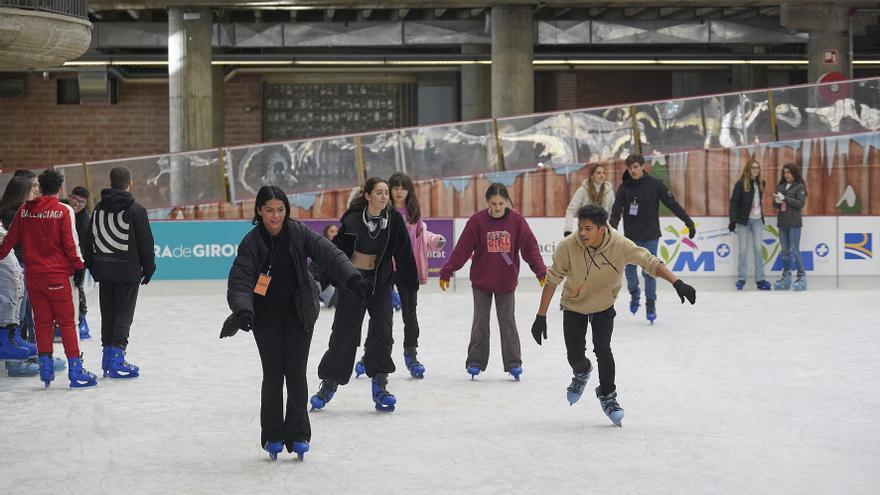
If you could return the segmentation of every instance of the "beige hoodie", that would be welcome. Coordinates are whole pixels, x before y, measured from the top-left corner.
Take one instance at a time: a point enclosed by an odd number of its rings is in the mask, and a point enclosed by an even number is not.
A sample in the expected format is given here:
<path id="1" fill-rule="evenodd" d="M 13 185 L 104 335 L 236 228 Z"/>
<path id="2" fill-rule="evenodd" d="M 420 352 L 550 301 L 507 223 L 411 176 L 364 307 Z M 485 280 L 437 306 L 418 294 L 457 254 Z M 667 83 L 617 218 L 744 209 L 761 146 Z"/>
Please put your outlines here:
<path id="1" fill-rule="evenodd" d="M 611 227 L 607 226 L 604 241 L 598 249 L 583 247 L 576 231 L 564 238 L 557 246 L 553 256 L 553 265 L 547 270 L 546 282 L 558 286 L 564 281 L 561 303 L 565 309 L 583 314 L 590 314 L 602 311 L 613 305 L 621 288 L 625 265 L 632 264 L 640 266 L 650 275 L 656 277 L 659 269 L 663 262 L 645 249 L 636 245 Z"/>

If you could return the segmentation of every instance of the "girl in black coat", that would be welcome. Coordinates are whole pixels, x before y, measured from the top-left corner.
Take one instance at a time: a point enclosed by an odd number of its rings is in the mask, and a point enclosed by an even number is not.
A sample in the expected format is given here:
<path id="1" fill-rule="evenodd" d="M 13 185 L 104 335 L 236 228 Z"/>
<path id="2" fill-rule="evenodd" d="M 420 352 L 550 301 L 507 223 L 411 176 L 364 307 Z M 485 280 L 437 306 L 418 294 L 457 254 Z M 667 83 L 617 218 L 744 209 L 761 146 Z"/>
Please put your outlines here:
<path id="1" fill-rule="evenodd" d="M 264 186 L 259 190 L 255 203 L 254 228 L 242 240 L 228 278 L 228 304 L 233 313 L 224 324 L 221 338 L 234 335 L 239 328 L 249 332 L 252 328 L 263 368 L 263 378 L 261 394 L 261 445 L 274 460 L 285 446 L 301 458 L 308 451 L 311 432 L 307 409 L 308 396 L 306 374 L 307 360 L 313 329 L 319 310 L 317 288 L 306 264 L 309 257 L 333 279 L 357 290 L 360 286 L 361 276 L 345 255 L 328 240 L 289 217 L 290 207 L 286 194 L 276 186 Z M 288 395 L 286 415 L 284 414 L 283 389 L 285 381 Z"/>
<path id="2" fill-rule="evenodd" d="M 745 284 L 747 271 L 747 261 L 749 246 L 749 236 L 751 236 L 751 247 L 753 251 L 756 286 L 758 290 L 771 290 L 771 285 L 764 277 L 762 250 L 763 244 L 764 217 L 762 209 L 763 195 L 766 186 L 761 178 L 761 164 L 755 160 L 749 160 L 743 169 L 741 179 L 736 182 L 730 197 L 729 212 L 729 230 L 736 233 L 738 241 L 738 279 L 736 283 L 737 290 L 742 290 Z"/>
<path id="3" fill-rule="evenodd" d="M 389 186 L 385 180 L 373 177 L 365 182 L 362 194 L 354 199 L 341 220 L 341 227 L 333 242 L 350 258 L 363 277 L 363 298 L 343 290 L 339 296 L 329 346 L 318 368 L 319 377 L 323 380 L 318 393 L 310 399 L 314 409 L 322 409 L 332 398 L 338 386 L 348 383 L 353 370 L 357 348 L 361 341 L 361 329 L 366 311 L 371 315 L 363 358 L 367 376 L 372 377 L 372 395 L 377 411 L 393 411 L 397 400 L 386 388 L 388 375 L 396 370 L 391 356 L 392 346 L 392 312 L 391 289 L 395 281 L 400 287 L 413 291 L 418 291 L 417 271 L 409 237 L 403 217 L 389 206 Z M 396 266 L 396 280 L 392 264 L 392 257 Z"/>

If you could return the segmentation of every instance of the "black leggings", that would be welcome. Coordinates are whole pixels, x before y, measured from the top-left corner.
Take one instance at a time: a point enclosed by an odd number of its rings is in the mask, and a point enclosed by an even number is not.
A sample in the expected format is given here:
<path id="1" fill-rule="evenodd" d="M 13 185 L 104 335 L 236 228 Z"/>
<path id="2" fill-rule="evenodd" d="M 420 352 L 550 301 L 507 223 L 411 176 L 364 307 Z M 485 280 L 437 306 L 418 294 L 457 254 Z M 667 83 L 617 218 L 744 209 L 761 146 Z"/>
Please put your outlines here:
<path id="1" fill-rule="evenodd" d="M 615 364 L 610 345 L 616 313 L 613 306 L 606 310 L 588 315 L 566 310 L 563 314 L 563 327 L 568 361 L 574 373 L 582 373 L 593 369 L 590 361 L 586 356 L 586 336 L 588 324 L 592 323 L 592 335 L 593 351 L 596 356 L 599 375 L 600 389 L 604 396 L 616 390 L 615 379 Z"/>
<path id="2" fill-rule="evenodd" d="M 261 423 L 261 447 L 268 441 L 283 441 L 289 450 L 294 442 L 311 440 L 311 431 L 307 409 L 308 395 L 306 372 L 308 356 L 312 333 L 306 331 L 294 313 L 283 316 L 257 313 L 253 333 L 260 355 L 263 373 L 260 419 Z M 284 411 L 283 388 L 286 383 L 287 390 L 286 415 Z"/>

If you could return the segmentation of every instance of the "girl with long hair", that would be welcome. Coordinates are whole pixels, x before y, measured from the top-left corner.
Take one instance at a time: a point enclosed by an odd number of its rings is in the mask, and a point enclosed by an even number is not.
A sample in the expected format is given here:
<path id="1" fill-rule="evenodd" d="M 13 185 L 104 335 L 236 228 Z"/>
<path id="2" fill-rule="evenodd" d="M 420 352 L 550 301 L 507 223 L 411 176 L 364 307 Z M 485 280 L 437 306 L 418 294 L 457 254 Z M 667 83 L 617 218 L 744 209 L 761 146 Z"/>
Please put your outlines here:
<path id="1" fill-rule="evenodd" d="M 439 283 L 442 290 L 447 290 L 452 273 L 461 268 L 467 260 L 471 259 L 470 278 L 473 292 L 474 312 L 470 342 L 465 366 L 472 379 L 487 368 L 489 355 L 489 321 L 492 302 L 494 297 L 501 336 L 504 371 L 511 374 L 517 382 L 523 371 L 520 342 L 515 321 L 515 291 L 518 284 L 520 253 L 538 279 L 540 286 L 544 285 L 546 270 L 536 239 L 523 216 L 511 209 L 512 202 L 506 186 L 500 183 L 492 183 L 485 194 L 488 207 L 471 216 L 455 246 L 451 257 L 441 270 Z"/>
<path id="2" fill-rule="evenodd" d="M 566 236 L 577 230 L 576 225 L 576 221 L 577 213 L 581 207 L 590 204 L 601 206 L 607 211 L 610 212 L 614 203 L 615 197 L 614 190 L 612 184 L 606 180 L 607 174 L 606 167 L 600 163 L 595 163 L 589 166 L 589 177 L 578 187 L 569 204 L 566 210 L 564 236 Z"/>
<path id="3" fill-rule="evenodd" d="M 755 160 L 749 160 L 742 171 L 741 178 L 736 183 L 731 194 L 729 208 L 729 231 L 737 233 L 738 247 L 738 279 L 736 283 L 737 290 L 742 290 L 745 284 L 747 272 L 748 242 L 751 235 L 751 245 L 754 256 L 754 265 L 756 285 L 758 290 L 771 290 L 771 285 L 764 277 L 762 250 L 764 219 L 762 208 L 763 193 L 765 188 L 765 183 L 761 177 L 761 164 Z"/>
<path id="4" fill-rule="evenodd" d="M 361 329 L 366 311 L 371 316 L 364 348 L 363 362 L 366 374 L 372 379 L 372 397 L 376 409 L 381 412 L 394 411 L 397 398 L 387 390 L 388 376 L 395 368 L 391 355 L 393 343 L 391 289 L 395 283 L 404 290 L 415 292 L 418 288 L 416 266 L 404 219 L 389 203 L 389 184 L 383 179 L 371 177 L 364 184 L 361 194 L 355 197 L 340 221 L 341 226 L 333 242 L 348 256 L 363 278 L 361 292 L 340 291 L 328 347 L 317 370 L 322 381 L 319 391 L 310 399 L 313 409 L 322 410 L 332 398 L 340 385 L 348 383 L 354 367 L 357 348 L 361 341 Z"/>
<path id="5" fill-rule="evenodd" d="M 339 284 L 357 290 L 362 279 L 348 258 L 327 239 L 313 232 L 302 224 L 290 218 L 290 206 L 286 194 L 277 186 L 262 186 L 255 199 L 253 228 L 242 240 L 228 278 L 227 300 L 232 313 L 223 326 L 220 338 L 232 336 L 240 329 L 253 332 L 261 361 L 263 374 L 260 413 L 261 435 L 260 445 L 275 460 L 284 447 L 301 459 L 309 449 L 311 430 L 307 409 L 308 397 L 306 373 L 308 355 L 314 327 L 319 311 L 317 288 L 306 264 L 309 258 Z M 283 396 L 285 385 L 287 390 L 286 411 Z"/>
<path id="6" fill-rule="evenodd" d="M 802 228 L 802 212 L 807 194 L 805 185 L 798 167 L 792 163 L 786 163 L 782 168 L 781 175 L 774 198 L 774 206 L 777 210 L 777 225 L 779 231 L 783 268 L 783 273 L 781 278 L 774 283 L 774 290 L 787 290 L 791 288 L 797 291 L 806 290 L 807 286 L 804 266 L 800 252 L 800 240 Z M 792 261 L 797 269 L 797 278 L 793 283 L 791 277 Z"/>

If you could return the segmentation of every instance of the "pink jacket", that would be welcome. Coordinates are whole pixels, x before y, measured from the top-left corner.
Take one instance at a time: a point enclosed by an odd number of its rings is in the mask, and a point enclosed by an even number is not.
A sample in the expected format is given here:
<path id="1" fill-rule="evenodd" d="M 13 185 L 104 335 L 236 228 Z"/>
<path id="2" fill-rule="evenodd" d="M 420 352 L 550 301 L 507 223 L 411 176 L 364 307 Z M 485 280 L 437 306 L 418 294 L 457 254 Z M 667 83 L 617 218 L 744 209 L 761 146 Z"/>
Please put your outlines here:
<path id="1" fill-rule="evenodd" d="M 427 283 L 428 273 L 428 260 L 427 255 L 429 251 L 436 251 L 441 249 L 445 245 L 446 239 L 441 235 L 428 231 L 425 222 L 421 219 L 415 224 L 408 223 L 406 208 L 395 208 L 404 218 L 409 236 L 411 241 L 412 249 L 416 264 L 419 284 L 423 285 Z"/>

